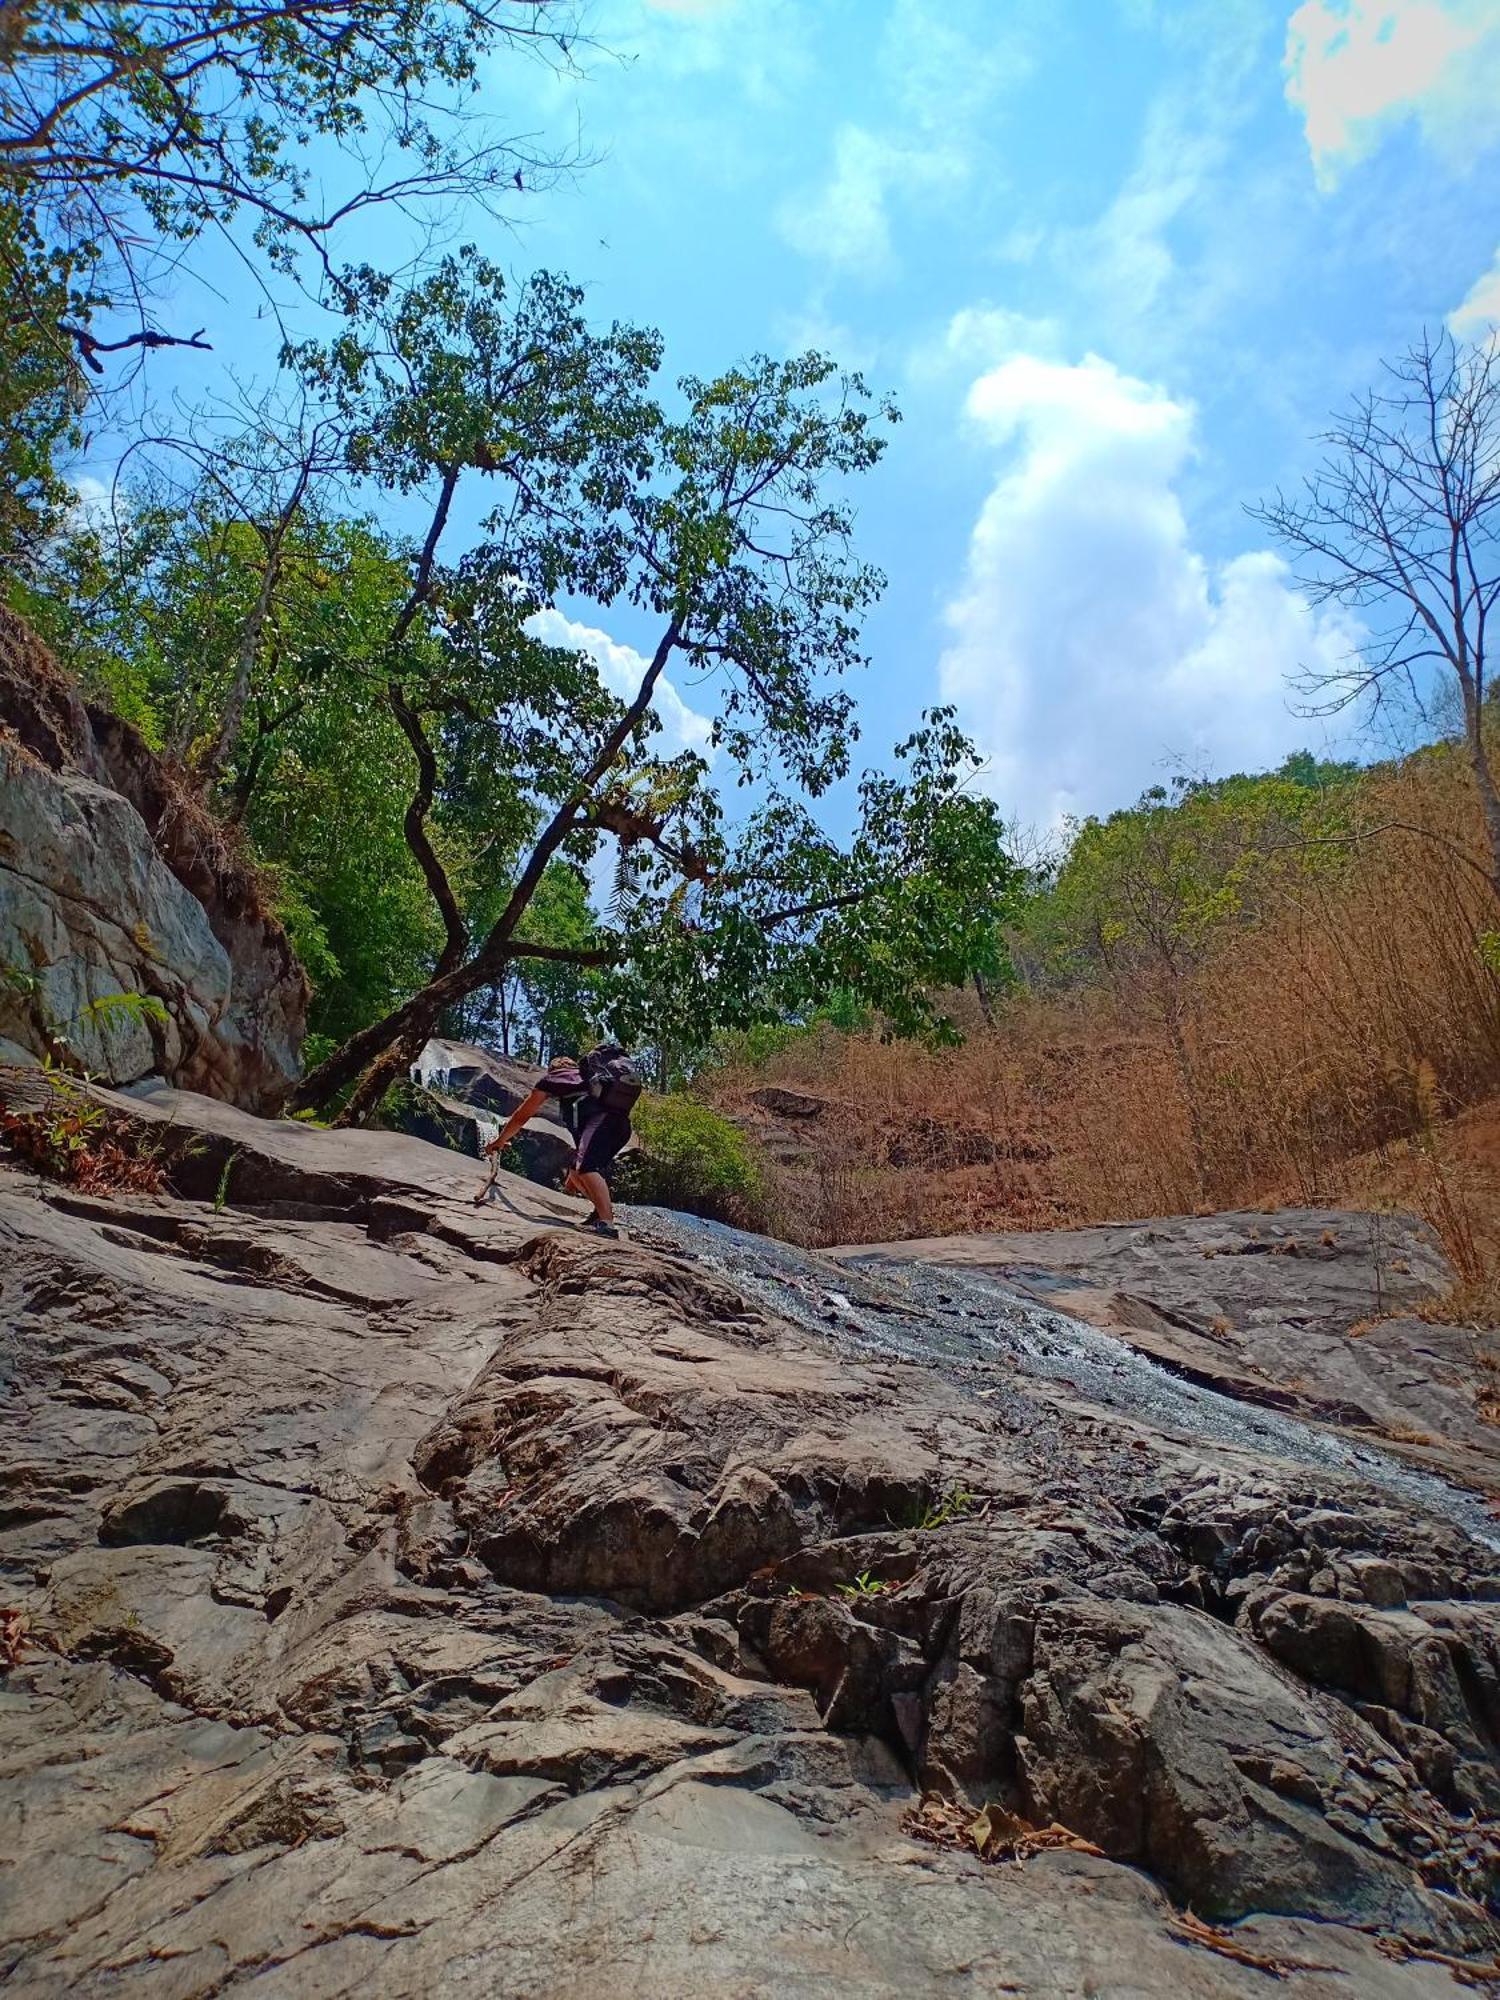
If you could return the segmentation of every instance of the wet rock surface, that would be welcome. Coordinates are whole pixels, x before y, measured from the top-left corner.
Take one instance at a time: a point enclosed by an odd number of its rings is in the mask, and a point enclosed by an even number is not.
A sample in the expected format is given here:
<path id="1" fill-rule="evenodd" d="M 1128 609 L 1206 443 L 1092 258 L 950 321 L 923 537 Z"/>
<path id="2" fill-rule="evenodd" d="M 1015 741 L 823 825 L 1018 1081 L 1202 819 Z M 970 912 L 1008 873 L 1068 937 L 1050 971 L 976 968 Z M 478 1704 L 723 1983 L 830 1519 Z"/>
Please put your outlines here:
<path id="1" fill-rule="evenodd" d="M 621 1244 L 577 1235 L 578 1205 L 508 1176 L 479 1210 L 471 1164 L 400 1135 L 315 1132 L 161 1092 L 111 1105 L 153 1134 L 179 1193 L 84 1200 L 0 1167 L 0 1301 L 7 1396 L 0 1516 L 4 1595 L 30 1628 L 0 1695 L 0 1969 L 10 1993 L 378 1995 L 877 1995 L 1258 1995 L 1270 1985 L 1305 1996 L 1458 1994 L 1496 1954 L 1500 1568 L 1485 1498 L 1324 1422 L 1224 1398 L 995 1277 L 891 1259 L 843 1267 L 684 1218 L 639 1211 Z M 996 1863 L 911 1837 L 909 1810 L 924 1790 L 1065 1828 L 1091 1846 Z"/>
<path id="2" fill-rule="evenodd" d="M 1497 1431 L 1480 1413 L 1481 1362 L 1500 1362 L 1494 1336 L 1416 1318 L 1452 1283 L 1452 1274 L 1431 1231 L 1410 1216 L 1313 1210 L 1188 1217 L 1048 1232 L 981 1234 L 852 1248 L 829 1254 L 858 1268 L 918 1263 L 997 1278 L 1024 1295 L 1095 1325 L 1181 1376 L 1244 1401 L 1372 1435 L 1387 1450 L 1480 1486 L 1496 1484 Z"/>

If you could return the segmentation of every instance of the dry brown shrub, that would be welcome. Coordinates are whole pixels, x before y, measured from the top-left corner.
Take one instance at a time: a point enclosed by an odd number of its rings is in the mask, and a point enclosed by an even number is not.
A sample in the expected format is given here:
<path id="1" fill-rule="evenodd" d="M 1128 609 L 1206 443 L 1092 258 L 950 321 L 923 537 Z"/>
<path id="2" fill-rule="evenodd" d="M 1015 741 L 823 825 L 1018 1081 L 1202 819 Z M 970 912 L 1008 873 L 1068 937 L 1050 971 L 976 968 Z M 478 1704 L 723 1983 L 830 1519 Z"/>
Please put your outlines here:
<path id="1" fill-rule="evenodd" d="M 750 1116 L 750 1091 L 769 1080 L 812 1088 L 835 1103 L 808 1134 L 808 1155 L 775 1168 L 778 1206 L 792 1234 L 807 1242 L 872 1241 L 977 1229 L 1031 1229 L 1202 1210 L 1383 1199 L 1382 1191 L 1428 1216 L 1468 1282 L 1500 1252 L 1495 1182 L 1468 1190 L 1442 1139 L 1454 1114 L 1500 1093 L 1500 979 L 1485 958 L 1484 937 L 1500 929 L 1471 782 L 1460 758 L 1441 747 L 1361 782 L 1358 839 L 1331 844 L 1326 866 L 1295 873 L 1252 928 L 1230 935 L 1167 996 L 1180 1031 L 1173 1044 L 1161 989 L 1143 972 L 1054 996 L 1020 993 L 1003 1005 L 992 1030 L 962 997 L 964 1046 L 937 1050 L 827 1033 L 806 1037 L 761 1069 L 716 1078 L 714 1101 Z"/>

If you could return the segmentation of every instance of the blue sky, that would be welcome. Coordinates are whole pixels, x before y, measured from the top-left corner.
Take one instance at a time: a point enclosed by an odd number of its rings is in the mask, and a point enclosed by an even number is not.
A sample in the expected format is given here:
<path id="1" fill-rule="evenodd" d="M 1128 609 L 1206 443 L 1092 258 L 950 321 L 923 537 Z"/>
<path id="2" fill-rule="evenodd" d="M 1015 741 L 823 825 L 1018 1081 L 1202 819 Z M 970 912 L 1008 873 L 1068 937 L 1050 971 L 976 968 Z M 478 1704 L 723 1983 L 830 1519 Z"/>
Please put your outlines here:
<path id="1" fill-rule="evenodd" d="M 906 419 L 859 498 L 861 548 L 891 579 L 868 633 L 873 660 L 859 697 L 871 762 L 934 700 L 952 699 L 991 760 L 984 781 L 1019 822 L 1047 829 L 1068 813 L 1109 810 L 1167 774 L 1265 767 L 1296 746 L 1350 742 L 1349 727 L 1299 716 L 1286 679 L 1300 666 L 1335 665 L 1357 636 L 1339 617 L 1310 612 L 1243 506 L 1312 463 L 1311 433 L 1424 325 L 1480 337 L 1500 314 L 1500 0 L 939 0 L 598 0 L 581 78 L 498 65 L 492 104 L 514 128 L 580 139 L 598 163 L 520 207 L 513 229 L 480 220 L 466 230 L 513 269 L 562 268 L 587 285 L 596 314 L 660 325 L 674 370 L 708 371 L 750 351 L 820 346 L 895 392 Z M 621 613 L 597 642 L 622 675 L 647 634 Z M 673 731 L 690 739 L 712 692 L 685 687 Z M 251 363 L 254 333 L 217 328 L 219 354 Z M 602 627 L 587 607 L 567 606 L 554 626 Z"/>

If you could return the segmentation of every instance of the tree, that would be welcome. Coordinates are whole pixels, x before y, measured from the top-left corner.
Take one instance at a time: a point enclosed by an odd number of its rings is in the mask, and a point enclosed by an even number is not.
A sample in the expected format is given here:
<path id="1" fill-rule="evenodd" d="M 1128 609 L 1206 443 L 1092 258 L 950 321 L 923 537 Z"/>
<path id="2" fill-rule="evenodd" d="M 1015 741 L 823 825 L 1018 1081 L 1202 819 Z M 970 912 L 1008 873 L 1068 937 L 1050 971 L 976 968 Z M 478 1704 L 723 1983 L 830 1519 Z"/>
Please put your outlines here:
<path id="1" fill-rule="evenodd" d="M 329 240 L 340 224 L 376 204 L 490 196 L 542 166 L 531 148 L 472 117 L 484 62 L 499 46 L 565 61 L 579 29 L 565 0 L 258 0 L 14 0 L 0 14 L 0 178 L 29 201 L 44 234 L 57 243 L 88 241 L 107 250 L 129 290 L 145 290 L 154 236 L 180 246 L 211 225 L 252 220 L 260 250 L 284 266 L 301 245 L 327 264 Z M 85 358 L 109 347 L 82 335 Z"/>
<path id="2" fill-rule="evenodd" d="M 61 324 L 93 309 L 87 271 L 65 254 L 48 249 L 23 204 L 7 196 L 0 184 L 0 276 L 5 280 L 0 305 L 0 557 L 28 572 L 63 523 L 72 494 L 59 473 L 59 461 L 82 442 L 81 413 L 88 394 L 82 369 Z"/>
<path id="3" fill-rule="evenodd" d="M 938 853 L 959 820 L 992 836 L 984 866 L 955 877 L 942 918 L 970 895 L 993 917 L 995 887 L 1009 884 L 996 826 L 956 791 L 968 749 L 946 722 L 924 731 L 907 785 L 867 778 L 860 836 L 841 854 L 784 791 L 731 842 L 701 758 L 652 755 L 661 682 L 673 662 L 716 691 L 713 745 L 739 772 L 814 798 L 847 772 L 854 729 L 845 671 L 860 663 L 859 620 L 882 580 L 849 552 L 852 523 L 842 483 L 875 463 L 883 446 L 866 386 L 819 355 L 755 361 L 710 380 L 686 379 L 675 411 L 647 393 L 656 362 L 654 338 L 624 331 L 562 344 L 563 372 L 540 368 L 531 336 L 501 338 L 493 300 L 464 293 L 471 272 L 450 275 L 452 309 L 435 345 L 422 318 L 413 349 L 376 286 L 369 305 L 379 338 L 360 327 L 307 365 L 356 401 L 378 388 L 374 419 L 360 431 L 363 462 L 397 485 L 437 477 L 437 500 L 417 582 L 442 608 L 453 652 L 480 648 L 498 608 L 543 609 L 565 596 L 632 605 L 658 618 L 657 637 L 629 699 L 581 701 L 532 687 L 493 714 L 515 754 L 507 769 L 536 807 L 536 834 L 501 882 L 495 916 L 472 944 L 449 928 L 449 946 L 426 986 L 318 1065 L 297 1093 L 300 1106 L 325 1105 L 359 1079 L 343 1115 L 362 1117 L 447 1010 L 500 981 L 518 958 L 632 969 L 613 989 L 616 1021 L 626 1022 L 628 992 L 689 992 L 702 1029 L 785 998 L 792 960 L 828 973 L 860 955 L 887 1008 L 910 1024 L 925 1016 L 920 984 L 960 958 L 938 918 Z M 620 845 L 629 919 L 588 946 L 554 946 L 533 935 L 528 920 L 539 883 L 558 858 L 585 863 L 606 836 Z M 506 495 L 487 521 L 488 541 L 445 571 L 435 554 L 453 488 L 466 465 L 500 480 Z M 858 937 L 858 909 L 883 896 L 888 921 Z"/>
<path id="4" fill-rule="evenodd" d="M 1308 675 L 1304 683 L 1332 711 L 1364 698 L 1380 699 L 1394 682 L 1421 694 L 1417 679 L 1435 669 L 1460 693 L 1465 743 L 1483 817 L 1492 889 L 1500 897 L 1500 801 L 1485 735 L 1489 626 L 1500 592 L 1500 340 L 1462 349 L 1447 337 L 1424 339 L 1389 369 L 1389 387 L 1365 396 L 1321 438 L 1328 455 L 1297 498 L 1281 495 L 1251 511 L 1293 554 L 1300 583 L 1313 603 L 1339 603 L 1374 625 L 1368 641 L 1335 672 Z"/>
<path id="5" fill-rule="evenodd" d="M 558 1052 L 578 1051 L 587 1046 L 605 1007 L 597 968 L 560 958 L 512 960 L 495 986 L 477 993 L 453 1011 L 452 1032 L 470 1042 L 487 1036 L 499 1042 L 502 1053 L 545 1061 Z M 542 878 L 528 916 L 528 935 L 534 940 L 587 953 L 597 941 L 598 922 L 589 903 L 587 885 L 577 867 L 554 860 Z M 471 925 L 483 921 L 479 910 L 470 910 Z"/>
<path id="6" fill-rule="evenodd" d="M 0 462 L 9 498 L 0 508 L 0 560 L 22 564 L 56 520 L 56 450 L 77 444 L 81 413 L 119 382 L 111 363 L 162 347 L 210 348 L 204 329 L 164 331 L 151 320 L 154 293 L 176 278 L 188 247 L 207 230 L 220 231 L 277 312 L 276 279 L 291 279 L 337 307 L 347 279 L 337 260 L 341 231 L 382 206 L 412 226 L 402 255 L 414 264 L 426 255 L 419 230 L 459 204 L 496 211 L 557 174 L 562 164 L 479 113 L 478 93 L 495 94 L 491 59 L 502 50 L 565 66 L 580 43 L 574 0 L 86 0 L 6 0 L 0 8 L 0 369 Z"/>
<path id="7" fill-rule="evenodd" d="M 933 716 L 900 754 L 904 770 L 861 780 L 854 838 L 839 844 L 820 830 L 806 804 L 848 773 L 855 730 L 846 672 L 860 663 L 859 620 L 882 580 L 852 554 L 845 482 L 877 461 L 888 411 L 821 356 L 763 359 L 659 397 L 659 337 L 631 327 L 591 330 L 577 289 L 545 274 L 513 289 L 489 262 L 465 252 L 403 289 L 379 271 L 349 273 L 342 332 L 285 351 L 298 384 L 291 427 L 266 403 L 249 435 L 218 444 L 199 426 L 182 448 L 201 476 L 187 495 L 136 494 L 116 522 L 71 536 L 60 554 L 71 587 L 50 628 L 110 634 L 94 672 L 208 782 L 282 876 L 282 905 L 316 963 L 319 1031 L 346 1037 L 304 1083 L 299 1099 L 361 1118 L 436 1027 L 489 993 L 548 1038 L 606 1018 L 691 1055 L 720 1027 L 810 1009 L 845 987 L 902 1031 L 942 1030 L 925 988 L 1000 967 L 999 920 L 1015 888 L 993 805 L 968 793 L 973 756 L 949 715 Z M 658 620 L 635 687 L 614 692 L 589 654 L 544 644 L 531 625 L 559 600 L 629 606 Z M 663 679 L 673 665 L 711 693 L 713 755 L 761 792 L 761 809 L 731 827 L 704 756 L 657 749 Z M 478 544 L 446 550 L 456 495 L 470 481 L 499 492 Z M 415 538 L 400 541 L 339 510 L 396 498 L 420 510 Z M 615 851 L 615 909 L 601 925 L 586 908 L 580 884 L 607 845 Z M 368 931 L 389 951 L 384 988 L 363 941 Z M 400 793 L 401 864 L 391 865 L 392 809 Z M 413 925 L 408 890 L 426 887 L 425 921 Z"/>
<path id="8" fill-rule="evenodd" d="M 442 941 L 441 921 L 405 840 L 404 822 L 412 787 L 409 747 L 384 698 L 387 635 L 409 593 L 411 552 L 367 521 L 299 512 L 282 540 L 274 590 L 264 593 L 266 549 L 257 528 L 212 479 L 180 495 L 136 488 L 113 515 L 102 511 L 58 544 L 45 571 L 51 594 L 33 591 L 25 606 L 32 620 L 86 683 L 171 755 L 190 762 L 216 737 L 239 674 L 247 621 L 260 605 L 242 731 L 220 775 L 220 806 L 271 876 L 272 897 L 315 984 L 312 1029 L 322 1036 L 347 1034 L 420 983 Z M 448 862 L 462 885 L 467 879 L 463 829 L 454 828 Z M 424 634 L 429 669 L 435 648 Z"/>

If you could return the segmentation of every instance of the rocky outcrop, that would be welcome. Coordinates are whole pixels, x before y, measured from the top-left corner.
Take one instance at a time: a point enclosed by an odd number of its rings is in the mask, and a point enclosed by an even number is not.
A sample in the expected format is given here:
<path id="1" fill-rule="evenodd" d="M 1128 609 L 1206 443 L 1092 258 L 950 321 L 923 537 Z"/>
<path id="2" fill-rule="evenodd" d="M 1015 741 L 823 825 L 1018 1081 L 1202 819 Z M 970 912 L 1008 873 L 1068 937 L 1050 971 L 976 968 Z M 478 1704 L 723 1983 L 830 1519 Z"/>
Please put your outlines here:
<path id="1" fill-rule="evenodd" d="M 1088 1321 L 1179 1376 L 1244 1401 L 1370 1434 L 1384 1449 L 1463 1480 L 1493 1484 L 1499 1435 L 1488 1409 L 1500 1346 L 1493 1332 L 1442 1324 L 1432 1313 L 1454 1277 L 1431 1230 L 1406 1215 L 1309 1210 L 1173 1218 L 1054 1231 L 980 1234 L 855 1246 L 828 1254 L 866 1269 L 915 1261 L 960 1273 L 988 1273 L 1027 1296 Z"/>
<path id="2" fill-rule="evenodd" d="M 390 1124 L 413 1135 L 453 1144 L 476 1158 L 533 1088 L 538 1070 L 476 1045 L 435 1038 L 427 1043 L 411 1074 L 428 1103 L 425 1111 L 402 1105 Z M 513 1142 L 515 1155 L 527 1176 L 548 1186 L 560 1186 L 574 1159 L 577 1144 L 556 1103 L 547 1105 Z"/>
<path id="3" fill-rule="evenodd" d="M 460 1159 L 399 1135 L 319 1132 L 166 1093 L 107 1101 L 154 1146 L 175 1191 L 99 1201 L 0 1168 L 0 1303 L 12 1372 L 0 1520 L 14 1665 L 0 1686 L 1 1968 L 10 1994 L 567 1995 L 599 1988 L 640 1996 L 1260 1995 L 1272 1971 L 1298 2000 L 1459 1994 L 1495 1955 L 1495 1759 L 1500 1736 L 1500 1567 L 1483 1501 L 1322 1425 L 1219 1397 L 987 1275 L 892 1261 L 845 1267 L 683 1218 L 642 1211 L 622 1244 L 577 1235 L 578 1205 L 506 1175 L 482 1209 Z M 962 1831 L 973 1807 L 1044 1831 L 986 1863 Z M 914 1811 L 922 1793 L 964 1806 L 949 1823 Z"/>
<path id="4" fill-rule="evenodd" d="M 83 701 L 22 621 L 0 607 L 0 1054 L 38 1058 L 63 1048 L 88 1072 L 117 1083 L 160 1072 L 179 1085 L 262 1111 L 278 1108 L 298 1074 L 309 990 L 283 929 L 264 907 L 254 880 L 189 790 L 125 722 Z"/>

